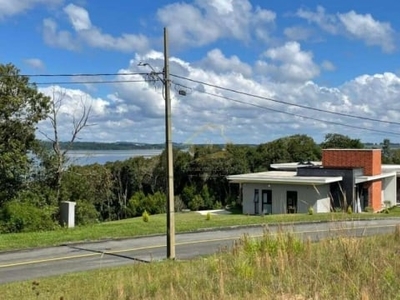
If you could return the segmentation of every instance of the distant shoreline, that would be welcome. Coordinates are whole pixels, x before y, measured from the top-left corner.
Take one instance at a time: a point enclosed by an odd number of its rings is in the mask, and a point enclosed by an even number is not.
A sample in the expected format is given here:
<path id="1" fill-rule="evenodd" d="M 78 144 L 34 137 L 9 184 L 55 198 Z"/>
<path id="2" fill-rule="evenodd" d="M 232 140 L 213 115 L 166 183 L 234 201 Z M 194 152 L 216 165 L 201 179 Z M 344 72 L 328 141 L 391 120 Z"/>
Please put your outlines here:
<path id="1" fill-rule="evenodd" d="M 154 144 L 148 143 L 121 142 L 110 143 L 94 142 L 74 142 L 73 144 L 69 144 L 69 142 L 60 142 L 61 149 L 67 149 L 77 151 L 81 150 L 84 151 L 91 151 L 102 150 L 104 151 L 109 150 L 113 151 L 124 150 L 165 150 L 165 144 L 161 143 Z M 177 143 L 173 143 L 173 147 L 177 149 L 186 149 L 192 146 L 204 146 L 210 144 L 195 144 Z M 39 141 L 44 147 L 50 149 L 53 147 L 53 143 L 49 141 Z M 223 148 L 227 145 L 225 144 L 213 144 L 213 146 L 217 146 Z M 248 144 L 250 145 L 245 144 L 248 146 L 257 146 Z"/>

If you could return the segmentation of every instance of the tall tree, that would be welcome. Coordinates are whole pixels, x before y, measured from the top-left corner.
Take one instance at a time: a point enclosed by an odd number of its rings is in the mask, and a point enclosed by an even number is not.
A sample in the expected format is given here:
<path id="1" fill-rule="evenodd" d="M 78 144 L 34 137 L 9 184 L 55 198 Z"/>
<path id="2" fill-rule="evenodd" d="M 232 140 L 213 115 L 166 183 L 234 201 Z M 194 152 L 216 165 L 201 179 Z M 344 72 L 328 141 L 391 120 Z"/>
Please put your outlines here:
<path id="1" fill-rule="evenodd" d="M 29 78 L 21 75 L 19 70 L 11 64 L 0 64 L 0 203 L 13 197 L 24 185 L 24 180 L 27 178 L 30 165 L 32 162 L 28 153 L 34 150 L 36 141 L 35 136 L 35 132 L 37 123 L 45 118 L 50 108 L 50 99 L 38 91 L 35 85 L 29 82 Z"/>
<path id="2" fill-rule="evenodd" d="M 51 158 L 51 162 L 49 165 L 52 169 L 52 186 L 56 192 L 56 197 L 59 202 L 61 199 L 61 185 L 67 162 L 67 156 L 68 152 L 72 147 L 81 131 L 86 127 L 90 126 L 89 121 L 91 114 L 91 104 L 87 104 L 82 98 L 79 103 L 80 112 L 71 115 L 72 119 L 72 126 L 71 135 L 64 149 L 61 148 L 61 144 L 59 131 L 60 123 L 59 125 L 60 110 L 66 97 L 65 91 L 54 90 L 50 103 L 50 111 L 47 117 L 50 121 L 53 132 L 52 135 L 47 134 L 43 132 L 42 133 L 48 140 L 52 142 L 52 155 L 48 158 Z"/>
<path id="3" fill-rule="evenodd" d="M 330 134 L 326 134 L 325 139 L 323 143 L 321 143 L 321 148 L 324 149 L 330 148 L 351 149 L 362 149 L 364 148 L 364 144 L 359 140 L 361 139 L 353 139 L 346 135 L 339 134 L 335 133 L 328 133 Z"/>
<path id="4" fill-rule="evenodd" d="M 392 151 L 390 145 L 390 140 L 386 138 L 386 139 L 383 140 L 382 149 L 382 162 L 385 163 L 392 163 L 392 155 L 393 157 Z"/>

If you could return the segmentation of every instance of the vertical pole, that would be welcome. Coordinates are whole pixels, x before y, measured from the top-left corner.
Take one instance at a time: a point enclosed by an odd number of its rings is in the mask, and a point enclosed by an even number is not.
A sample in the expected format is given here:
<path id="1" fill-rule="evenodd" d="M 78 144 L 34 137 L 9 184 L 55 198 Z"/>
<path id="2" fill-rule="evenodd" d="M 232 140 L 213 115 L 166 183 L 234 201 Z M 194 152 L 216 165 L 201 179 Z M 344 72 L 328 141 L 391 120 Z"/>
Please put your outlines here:
<path id="1" fill-rule="evenodd" d="M 175 259 L 175 230 L 174 207 L 174 186 L 173 163 L 172 131 L 171 116 L 170 82 L 169 73 L 169 65 L 168 42 L 168 35 L 167 28 L 164 28 L 164 80 L 165 102 L 165 117 L 166 139 L 167 170 L 167 259 Z"/>

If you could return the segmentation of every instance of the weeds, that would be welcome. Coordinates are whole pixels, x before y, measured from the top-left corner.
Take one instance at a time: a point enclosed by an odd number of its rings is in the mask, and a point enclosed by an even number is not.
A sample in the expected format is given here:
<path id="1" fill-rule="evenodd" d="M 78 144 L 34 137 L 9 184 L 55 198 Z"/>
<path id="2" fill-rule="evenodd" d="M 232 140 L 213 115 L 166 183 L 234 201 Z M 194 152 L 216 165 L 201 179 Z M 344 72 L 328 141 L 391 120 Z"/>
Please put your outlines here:
<path id="1" fill-rule="evenodd" d="M 100 270 L 45 279 L 34 285 L 30 282 L 0 285 L 0 293 L 3 299 L 36 299 L 42 297 L 49 299 L 86 299 L 214 299 L 378 299 L 398 299 L 398 287 L 400 283 L 400 261 L 397 254 L 400 249 L 400 226 L 390 235 L 361 238 L 349 237 L 337 237 L 313 243 L 309 240 L 301 241 L 292 234 L 281 232 L 274 234 L 266 231 L 260 240 L 245 235 L 231 247 L 209 257 L 184 262 L 174 261 L 146 264 L 137 264 L 128 267 Z M 35 293 L 40 290 L 40 295 Z"/>

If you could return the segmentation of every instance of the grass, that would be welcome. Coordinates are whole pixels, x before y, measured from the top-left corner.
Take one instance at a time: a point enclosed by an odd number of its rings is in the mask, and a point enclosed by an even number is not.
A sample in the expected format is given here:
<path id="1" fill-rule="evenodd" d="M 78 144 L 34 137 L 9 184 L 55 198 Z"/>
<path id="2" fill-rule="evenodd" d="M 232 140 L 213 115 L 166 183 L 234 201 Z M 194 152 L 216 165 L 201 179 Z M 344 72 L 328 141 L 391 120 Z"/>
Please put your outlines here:
<path id="1" fill-rule="evenodd" d="M 149 222 L 143 222 L 142 217 L 135 218 L 118 221 L 108 222 L 87 226 L 78 227 L 71 229 L 61 229 L 53 231 L 11 234 L 0 234 L 0 251 L 22 249 L 60 245 L 66 243 L 86 241 L 94 241 L 104 239 L 113 239 L 133 237 L 155 234 L 164 234 L 166 231 L 166 214 L 150 216 Z M 222 215 L 213 215 L 209 220 L 204 216 L 194 212 L 186 213 L 176 213 L 175 217 L 176 233 L 193 231 L 208 228 L 218 228 L 230 226 L 250 225 L 278 223 L 288 223 L 316 221 L 358 220 L 362 219 L 400 216 L 400 208 L 395 208 L 388 214 L 374 214 L 370 213 L 360 214 L 332 213 L 308 215 L 309 214 L 294 214 L 258 216 L 249 216 L 240 214 Z"/>
<path id="2" fill-rule="evenodd" d="M 282 300 L 329 299 L 399 299 L 400 271 L 400 261 L 398 257 L 400 250 L 400 226 L 390 235 L 361 238 L 346 237 L 325 240 L 319 243 L 303 242 L 288 234 L 283 233 L 273 236 L 267 233 L 260 239 L 252 239 L 245 236 L 231 248 L 214 255 L 189 261 L 166 261 L 71 274 L 43 279 L 34 282 L 30 281 L 0 285 L 0 294 L 2 299 L 88 299 L 108 299 L 112 300 L 143 299 L 274 299 Z"/>

